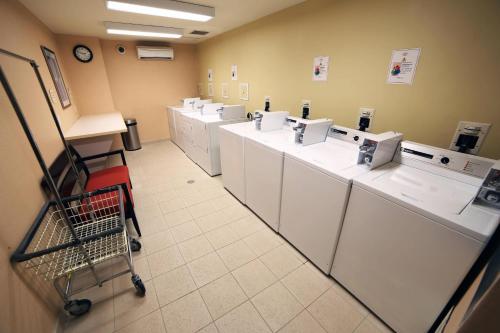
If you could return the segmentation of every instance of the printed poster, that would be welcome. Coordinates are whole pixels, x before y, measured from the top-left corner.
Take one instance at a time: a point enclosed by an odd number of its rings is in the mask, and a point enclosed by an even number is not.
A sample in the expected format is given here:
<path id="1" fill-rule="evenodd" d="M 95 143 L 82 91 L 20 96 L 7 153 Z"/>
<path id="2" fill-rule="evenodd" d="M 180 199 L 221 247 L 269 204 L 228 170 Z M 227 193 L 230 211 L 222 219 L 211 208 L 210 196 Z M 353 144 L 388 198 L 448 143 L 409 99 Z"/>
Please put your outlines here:
<path id="1" fill-rule="evenodd" d="M 213 81 L 213 71 L 212 69 L 208 69 L 208 81 L 211 81 L 209 82 Z"/>
<path id="2" fill-rule="evenodd" d="M 393 50 L 389 68 L 389 71 L 387 81 L 388 84 L 406 84 L 411 85 L 414 77 L 420 53 L 420 48 L 416 48 L 412 49 L 403 49 Z"/>
<path id="3" fill-rule="evenodd" d="M 329 65 L 330 57 L 328 56 L 318 56 L 314 58 L 313 65 L 313 81 L 327 81 Z"/>
<path id="4" fill-rule="evenodd" d="M 239 86 L 239 98 L 242 100 L 248 101 L 249 99 L 249 84 L 247 83 L 240 83 Z"/>
<path id="5" fill-rule="evenodd" d="M 231 67 L 231 80 L 235 81 L 238 80 L 238 76 L 237 65 L 233 64 Z"/>

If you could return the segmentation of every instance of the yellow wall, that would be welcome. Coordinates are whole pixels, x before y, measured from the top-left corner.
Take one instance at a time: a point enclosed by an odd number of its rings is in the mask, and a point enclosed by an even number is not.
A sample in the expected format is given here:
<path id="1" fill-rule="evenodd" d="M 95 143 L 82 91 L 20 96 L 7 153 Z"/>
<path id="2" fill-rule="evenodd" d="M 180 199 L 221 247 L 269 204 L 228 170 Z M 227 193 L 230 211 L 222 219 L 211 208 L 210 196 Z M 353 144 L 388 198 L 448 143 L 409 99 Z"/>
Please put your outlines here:
<path id="1" fill-rule="evenodd" d="M 500 33 L 500 2 L 493 0 L 472 1 L 466 0 L 424 0 L 404 1 L 382 0 L 311 0 L 269 16 L 199 44 L 200 81 L 207 94 L 207 68 L 214 69 L 215 100 L 231 103 L 244 103 L 249 111 L 262 108 L 264 96 L 271 96 L 271 110 L 287 110 L 298 116 L 302 98 L 312 100 L 312 118 L 331 117 L 337 125 L 356 127 L 359 107 L 374 107 L 376 111 L 373 132 L 395 130 L 404 133 L 406 139 L 447 148 L 459 120 L 487 122 L 493 125 L 480 153 L 486 157 L 500 158 L 500 98 L 500 44 L 498 40 Z M 413 85 L 387 85 L 386 79 L 392 49 L 416 47 L 422 50 Z M 312 82 L 313 56 L 326 55 L 332 57 L 328 82 Z M 250 82 L 250 100 L 246 104 L 237 98 L 239 82 Z M 229 82 L 230 97 L 228 101 L 221 98 L 221 82 Z M 238 83 L 230 80 L 230 64 L 238 64 Z"/>
<path id="2" fill-rule="evenodd" d="M 59 309 L 46 302 L 48 295 L 53 296 L 54 292 L 50 285 L 36 286 L 31 282 L 25 285 L 10 264 L 9 257 L 33 222 L 45 199 L 40 189 L 41 172 L 3 88 L 0 88 L 0 155 L 3 159 L 0 163 L 0 296 L 2 303 L 0 313 L 0 332 L 53 332 L 56 320 L 56 313 Z M 29 64 L 0 55 L 0 65 L 9 80 L 41 149 L 49 164 L 62 149 L 62 146 L 48 108 L 32 69 Z M 59 54 L 54 35 L 36 18 L 17 2 L 8 0 L 0 1 L 0 47 L 33 59 L 40 65 L 40 71 L 47 88 L 55 89 L 39 45 L 45 45 Z M 64 128 L 70 127 L 79 115 L 72 97 L 72 106 L 62 110 L 58 98 L 53 105 Z M 67 87 L 71 86 L 60 58 L 59 62 Z"/>

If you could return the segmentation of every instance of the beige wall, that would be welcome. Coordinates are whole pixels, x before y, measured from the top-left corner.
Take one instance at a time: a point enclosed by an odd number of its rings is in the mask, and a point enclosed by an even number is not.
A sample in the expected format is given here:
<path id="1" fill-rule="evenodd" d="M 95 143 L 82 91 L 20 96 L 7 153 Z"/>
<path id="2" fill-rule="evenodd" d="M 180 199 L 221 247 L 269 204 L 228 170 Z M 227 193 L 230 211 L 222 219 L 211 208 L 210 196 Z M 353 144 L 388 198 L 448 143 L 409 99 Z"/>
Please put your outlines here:
<path id="1" fill-rule="evenodd" d="M 396 130 L 404 133 L 406 139 L 447 148 L 458 121 L 464 120 L 493 123 L 480 155 L 500 159 L 500 100 L 497 96 L 500 89 L 500 45 L 497 41 L 500 33 L 499 2 L 495 0 L 473 1 L 464 0 L 452 1 L 416 0 L 412 1 L 310 0 L 199 44 L 200 81 L 206 95 L 208 67 L 214 70 L 215 99 L 221 100 L 221 82 L 229 82 L 231 98 L 225 103 L 241 103 L 237 96 L 239 82 L 250 82 L 250 101 L 246 102 L 248 112 L 263 108 L 264 96 L 271 95 L 271 110 L 287 110 L 298 116 L 301 99 L 312 99 L 312 118 L 330 117 L 338 124 L 355 128 L 359 107 L 375 107 L 374 131 Z M 387 85 L 386 78 L 392 49 L 421 47 L 422 51 L 413 85 Z M 331 61 L 328 82 L 312 82 L 312 58 L 319 55 L 330 55 Z M 238 83 L 230 80 L 230 64 L 238 64 Z"/>
<path id="2" fill-rule="evenodd" d="M 64 63 L 68 74 L 69 79 L 72 84 L 74 97 L 78 105 L 81 114 L 92 114 L 99 113 L 114 112 L 115 108 L 111 94 L 108 78 L 99 39 L 92 37 L 57 35 L 57 44 L 60 51 L 60 57 Z M 92 50 L 93 58 L 91 62 L 87 63 L 83 63 L 77 60 L 73 55 L 73 47 L 79 44 L 83 44 L 87 46 Z"/>
<path id="3" fill-rule="evenodd" d="M 140 135 L 143 142 L 170 138 L 166 113 L 166 105 L 180 105 L 179 100 L 187 96 L 194 96 L 196 92 L 196 85 L 198 73 L 195 50 L 195 46 L 187 45 L 173 45 L 175 61 L 141 60 L 137 59 L 136 45 L 142 43 L 128 42 L 121 42 L 110 40 L 101 40 L 102 51 L 115 107 L 126 117 L 133 117 L 138 120 Z M 115 49 L 117 44 L 123 44 L 127 49 L 124 55 L 118 54 Z"/>
<path id="4" fill-rule="evenodd" d="M 62 58 L 66 66 L 69 78 L 73 86 L 73 94 L 78 104 L 81 114 L 87 114 L 109 112 L 114 110 L 119 111 L 126 117 L 133 117 L 138 120 L 140 136 L 143 142 L 169 139 L 168 122 L 165 109 L 167 105 L 178 105 L 181 98 L 195 95 L 198 72 L 196 58 L 195 47 L 190 45 L 173 45 L 175 61 L 160 61 L 156 60 L 142 61 L 137 59 L 136 42 L 109 40 L 101 40 L 97 38 L 77 36 L 58 35 L 57 40 Z M 72 53 L 73 47 L 78 44 L 84 44 L 92 50 L 94 57 L 90 63 L 83 63 L 76 60 Z M 125 55 L 118 54 L 115 49 L 117 44 L 125 45 L 127 49 Z M 119 135 L 115 139 L 115 146 L 120 144 Z"/>
<path id="5" fill-rule="evenodd" d="M 39 186 L 41 172 L 3 89 L 0 87 L 0 154 L 2 158 L 0 165 L 0 231 L 0 298 L 2 302 L 2 309 L 0 313 L 0 332 L 50 332 L 55 328 L 56 308 L 47 304 L 20 279 L 18 274 L 14 272 L 9 262 L 9 257 L 33 222 L 34 218 L 43 204 L 44 199 Z M 57 132 L 42 94 L 31 68 L 28 64 L 0 55 L 0 64 L 10 82 L 41 149 L 49 164 L 62 148 Z M 2 0 L 0 6 L 0 47 L 36 60 L 39 65 L 44 82 L 49 89 L 55 89 L 39 46 L 45 45 L 60 55 L 54 35 L 22 6 L 11 0 Z M 79 115 L 74 99 L 72 107 L 62 110 L 58 98 L 54 104 L 59 118 L 64 128 L 70 127 Z M 69 85 L 64 67 L 59 58 L 66 84 Z"/>

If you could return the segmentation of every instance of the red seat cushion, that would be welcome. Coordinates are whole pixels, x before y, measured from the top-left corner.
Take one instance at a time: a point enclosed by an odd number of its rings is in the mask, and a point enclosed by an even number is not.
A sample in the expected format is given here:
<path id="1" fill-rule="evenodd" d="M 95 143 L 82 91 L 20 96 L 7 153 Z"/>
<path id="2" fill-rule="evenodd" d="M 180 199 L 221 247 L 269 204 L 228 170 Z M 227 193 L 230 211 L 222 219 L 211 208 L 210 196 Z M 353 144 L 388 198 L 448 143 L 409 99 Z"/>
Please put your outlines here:
<path id="1" fill-rule="evenodd" d="M 97 171 L 90 174 L 85 190 L 89 192 L 106 187 L 108 187 L 125 183 L 127 184 L 128 193 L 129 193 L 132 204 L 133 206 L 133 199 L 131 189 L 128 167 L 126 166 L 117 166 Z M 124 193 L 123 196 L 124 204 L 126 204 L 126 197 Z"/>

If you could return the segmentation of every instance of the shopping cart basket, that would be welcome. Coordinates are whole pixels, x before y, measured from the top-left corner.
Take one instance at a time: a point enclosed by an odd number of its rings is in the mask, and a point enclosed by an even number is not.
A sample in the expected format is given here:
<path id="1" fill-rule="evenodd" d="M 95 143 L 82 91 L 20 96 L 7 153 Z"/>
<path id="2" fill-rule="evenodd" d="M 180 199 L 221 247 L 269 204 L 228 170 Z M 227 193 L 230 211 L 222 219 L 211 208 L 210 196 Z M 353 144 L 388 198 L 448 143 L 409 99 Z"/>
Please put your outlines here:
<path id="1" fill-rule="evenodd" d="M 86 313 L 90 309 L 91 301 L 86 299 L 70 300 L 71 296 L 75 294 L 124 274 L 131 273 L 133 283 L 138 294 L 143 296 L 146 290 L 140 278 L 134 271 L 131 250 L 131 245 L 125 224 L 125 217 L 122 197 L 123 191 L 120 185 L 62 199 L 66 215 L 69 219 L 70 226 L 65 219 L 63 213 L 54 200 L 45 204 L 29 230 L 17 249 L 11 257 L 13 261 L 22 265 L 23 270 L 31 272 L 30 276 L 47 281 L 52 281 L 55 287 L 65 304 L 65 308 L 71 315 L 80 315 Z M 100 277 L 94 266 L 112 259 L 122 259 L 129 265 L 127 269 L 110 276 Z M 94 276 L 95 282 L 73 290 L 73 277 L 81 270 L 90 270 Z"/>

